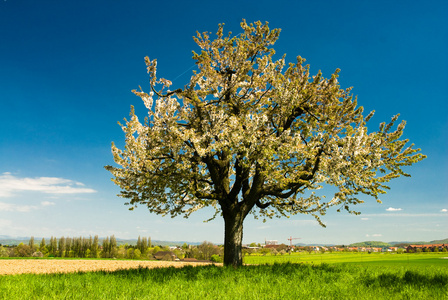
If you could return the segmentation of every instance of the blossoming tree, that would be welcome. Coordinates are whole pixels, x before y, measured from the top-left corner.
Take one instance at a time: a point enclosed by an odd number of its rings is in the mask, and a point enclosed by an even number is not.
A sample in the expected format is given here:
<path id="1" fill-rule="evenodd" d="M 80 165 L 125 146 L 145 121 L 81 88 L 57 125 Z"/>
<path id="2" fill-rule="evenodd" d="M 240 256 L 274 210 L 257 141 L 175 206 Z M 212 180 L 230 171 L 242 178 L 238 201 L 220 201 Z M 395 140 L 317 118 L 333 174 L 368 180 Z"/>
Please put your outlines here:
<path id="1" fill-rule="evenodd" d="M 310 77 L 309 67 L 299 55 L 295 63 L 285 63 L 285 56 L 273 61 L 274 51 L 271 47 L 279 37 L 280 29 L 270 30 L 267 23 L 247 24 L 244 20 L 241 24 L 242 33 L 236 36 L 223 34 L 223 26 L 219 25 L 215 40 L 211 40 L 208 33 L 198 33 L 194 39 L 202 51 L 193 55 L 197 68 L 188 84 L 182 89 L 170 90 L 171 81 L 156 76 L 157 61 L 145 58 L 150 80 L 151 91 L 133 90 L 142 99 L 149 113 L 144 122 L 140 122 L 132 107 L 129 120 L 122 126 L 126 139 L 124 151 L 112 144 L 113 159 L 121 167 L 105 166 L 114 175 L 113 181 L 122 189 L 120 196 L 128 199 L 132 209 L 139 204 L 145 205 L 152 212 L 157 214 L 188 217 L 193 212 L 205 207 L 213 207 L 217 213 L 213 216 L 222 215 L 225 225 L 224 250 L 224 264 L 237 267 L 242 264 L 243 221 L 249 213 L 264 219 L 299 214 L 312 214 L 322 226 L 320 218 L 332 205 L 357 214 L 350 206 L 364 202 L 358 197 L 364 193 L 376 199 L 388 189 L 387 182 L 402 175 L 409 176 L 401 169 L 425 158 L 414 146 L 404 147 L 408 140 L 400 140 L 405 125 L 404 121 L 394 127 L 398 114 L 389 124 L 381 123 L 378 131 L 368 133 L 366 125 L 373 112 L 364 117 L 362 107 L 357 107 L 357 102 L 348 89 L 341 89 L 337 81 L 339 69 L 328 79 L 323 78 L 321 73 Z M 328 200 L 313 191 L 325 186 L 336 186 L 337 192 Z"/>

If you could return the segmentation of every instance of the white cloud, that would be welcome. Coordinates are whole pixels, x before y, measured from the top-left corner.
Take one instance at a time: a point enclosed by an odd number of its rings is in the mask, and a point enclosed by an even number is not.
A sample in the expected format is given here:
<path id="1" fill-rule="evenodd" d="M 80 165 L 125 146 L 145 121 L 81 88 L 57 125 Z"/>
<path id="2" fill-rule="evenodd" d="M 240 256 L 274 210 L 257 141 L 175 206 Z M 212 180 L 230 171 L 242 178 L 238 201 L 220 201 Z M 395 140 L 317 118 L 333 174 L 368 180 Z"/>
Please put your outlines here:
<path id="1" fill-rule="evenodd" d="M 89 193 L 95 193 L 95 190 L 87 188 L 79 188 L 84 184 L 63 178 L 51 177 L 23 178 L 19 178 L 12 175 L 7 171 L 0 176 L 0 197 L 11 197 L 14 193 L 22 191 L 32 191 L 50 194 L 66 194 Z"/>
<path id="2" fill-rule="evenodd" d="M 394 208 L 390 207 L 385 210 L 387 211 L 402 211 L 402 208 Z"/>
<path id="3" fill-rule="evenodd" d="M 448 212 L 448 209 L 443 209 L 439 212 Z"/>
<path id="4" fill-rule="evenodd" d="M 24 205 L 19 205 L 1 202 L 0 203 L 0 212 L 23 212 L 29 212 L 29 211 L 38 209 L 38 206 Z"/>
<path id="5" fill-rule="evenodd" d="M 383 235 L 381 234 L 374 234 L 372 235 L 366 234 L 366 237 L 371 237 L 369 236 L 374 237 L 380 237 Z"/>
<path id="6" fill-rule="evenodd" d="M 43 206 L 51 206 L 56 204 L 54 202 L 46 201 L 42 201 L 41 204 Z"/>
<path id="7" fill-rule="evenodd" d="M 369 218 L 364 218 L 366 217 L 360 219 L 364 221 L 366 220 L 369 220 Z"/>

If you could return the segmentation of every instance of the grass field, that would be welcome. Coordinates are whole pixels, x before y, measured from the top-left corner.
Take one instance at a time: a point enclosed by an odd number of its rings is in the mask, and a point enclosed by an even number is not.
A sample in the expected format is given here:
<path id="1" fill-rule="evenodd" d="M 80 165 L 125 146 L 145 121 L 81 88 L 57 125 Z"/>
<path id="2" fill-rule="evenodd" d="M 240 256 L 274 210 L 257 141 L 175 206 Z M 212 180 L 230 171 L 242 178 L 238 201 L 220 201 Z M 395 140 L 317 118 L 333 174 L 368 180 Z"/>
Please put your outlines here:
<path id="1" fill-rule="evenodd" d="M 373 254 L 358 257 L 357 254 L 344 253 L 342 254 L 317 254 L 254 257 L 246 257 L 245 262 L 254 264 L 237 269 L 213 266 L 206 266 L 175 268 L 122 270 L 111 272 L 106 271 L 68 274 L 47 274 L 43 275 L 31 274 L 0 276 L 0 298 L 5 299 L 185 299 L 193 299 L 448 299 L 448 260 L 442 259 L 443 255 L 419 254 L 406 256 Z M 291 260 L 301 263 L 287 262 L 287 257 Z M 281 258 L 286 261 L 275 262 Z M 263 259 L 262 265 L 257 264 Z"/>
<path id="2" fill-rule="evenodd" d="M 310 254 L 306 253 L 293 253 L 290 255 L 268 255 L 264 256 L 260 255 L 252 255 L 244 257 L 244 264 L 261 264 L 284 263 L 288 262 L 293 263 L 303 263 L 322 264 L 320 263 L 335 264 L 345 263 L 349 264 L 376 265 L 382 266 L 387 265 L 394 265 L 413 266 L 422 265 L 426 266 L 431 265 L 438 265 L 448 267 L 448 259 L 443 259 L 444 257 L 448 258 L 448 253 L 429 253 L 411 254 L 405 253 L 401 254 L 391 253 L 375 253 L 349 252 L 331 253 L 327 252 L 323 254 L 319 253 L 314 253 Z"/>

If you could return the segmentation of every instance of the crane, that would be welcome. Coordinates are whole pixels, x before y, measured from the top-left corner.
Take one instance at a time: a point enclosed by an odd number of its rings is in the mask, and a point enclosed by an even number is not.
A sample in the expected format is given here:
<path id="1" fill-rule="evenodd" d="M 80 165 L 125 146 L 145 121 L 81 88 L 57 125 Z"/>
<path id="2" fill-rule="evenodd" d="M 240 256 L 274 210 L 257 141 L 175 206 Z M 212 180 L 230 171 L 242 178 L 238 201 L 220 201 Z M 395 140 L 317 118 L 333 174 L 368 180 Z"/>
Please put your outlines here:
<path id="1" fill-rule="evenodd" d="M 290 241 L 290 246 L 292 249 L 292 240 L 300 239 L 302 238 L 293 238 L 291 235 L 290 238 L 286 239 Z"/>

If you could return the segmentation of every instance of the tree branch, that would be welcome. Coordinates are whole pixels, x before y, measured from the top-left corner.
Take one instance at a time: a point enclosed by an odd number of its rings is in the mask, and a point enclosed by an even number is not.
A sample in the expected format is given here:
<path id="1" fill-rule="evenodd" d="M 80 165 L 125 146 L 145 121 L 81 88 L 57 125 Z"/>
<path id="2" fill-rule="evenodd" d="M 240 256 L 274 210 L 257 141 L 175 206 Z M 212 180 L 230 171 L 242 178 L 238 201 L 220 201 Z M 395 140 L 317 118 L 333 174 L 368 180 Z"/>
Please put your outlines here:
<path id="1" fill-rule="evenodd" d="M 255 204 L 257 204 L 255 205 L 261 209 L 264 209 L 268 207 L 273 203 L 269 202 L 263 204 L 259 201 L 261 200 L 257 200 Z"/>
<path id="2" fill-rule="evenodd" d="M 277 197 L 282 199 L 286 199 L 290 197 L 294 194 L 298 192 L 300 188 L 306 184 L 302 181 L 311 181 L 314 177 L 315 174 L 319 168 L 322 152 L 323 154 L 323 147 L 320 147 L 316 155 L 316 159 L 313 166 L 312 170 L 307 170 L 309 174 L 304 174 L 297 179 L 301 180 L 299 182 L 291 183 L 285 188 L 276 187 L 278 188 L 265 189 L 262 194 L 265 196 L 272 196 Z M 312 168 L 310 164 L 307 165 L 309 166 L 304 166 L 308 169 Z"/>
<path id="3" fill-rule="evenodd" d="M 183 92 L 182 88 L 181 90 L 180 88 L 173 91 L 169 92 L 168 93 L 164 95 L 160 93 L 155 90 L 154 86 L 151 85 L 151 88 L 154 93 L 158 96 L 162 98 L 165 98 L 170 96 L 174 94 L 178 94 Z"/>

